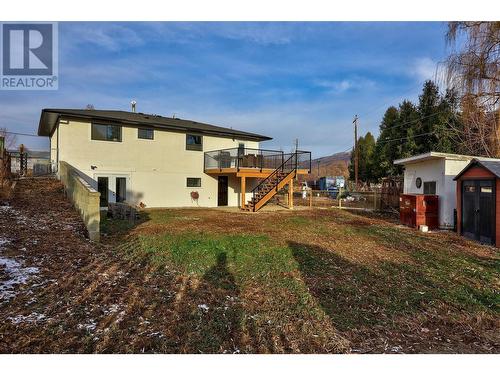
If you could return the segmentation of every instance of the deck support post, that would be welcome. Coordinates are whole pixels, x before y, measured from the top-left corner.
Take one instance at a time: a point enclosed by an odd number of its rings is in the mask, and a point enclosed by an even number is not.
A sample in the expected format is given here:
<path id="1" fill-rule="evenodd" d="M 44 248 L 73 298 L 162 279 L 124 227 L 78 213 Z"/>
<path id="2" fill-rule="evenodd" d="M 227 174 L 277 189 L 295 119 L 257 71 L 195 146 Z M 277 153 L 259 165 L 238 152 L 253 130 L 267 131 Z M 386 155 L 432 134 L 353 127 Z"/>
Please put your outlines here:
<path id="1" fill-rule="evenodd" d="M 289 209 L 293 209 L 294 204 L 293 199 L 293 178 L 292 178 L 289 183 L 288 190 L 288 203 Z"/>
<path id="2" fill-rule="evenodd" d="M 246 183 L 246 178 L 247 177 L 243 176 L 241 178 L 241 208 L 244 209 L 246 205 L 245 202 Z"/>

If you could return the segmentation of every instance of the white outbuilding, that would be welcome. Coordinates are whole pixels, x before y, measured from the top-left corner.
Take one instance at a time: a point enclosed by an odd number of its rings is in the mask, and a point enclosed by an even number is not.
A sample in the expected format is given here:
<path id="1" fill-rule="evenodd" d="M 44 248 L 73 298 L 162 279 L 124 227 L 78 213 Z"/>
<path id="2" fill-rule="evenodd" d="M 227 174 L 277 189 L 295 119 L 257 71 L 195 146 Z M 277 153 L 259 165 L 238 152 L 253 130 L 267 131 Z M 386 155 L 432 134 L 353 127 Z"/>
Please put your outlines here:
<path id="1" fill-rule="evenodd" d="M 473 156 L 433 152 L 426 153 L 394 161 L 394 165 L 402 165 L 404 168 L 404 181 L 403 194 L 430 194 L 439 196 L 439 226 L 443 229 L 452 229 L 454 226 L 454 212 L 456 208 L 456 181 L 453 180 L 455 176 L 467 166 L 473 158 L 479 159 Z"/>

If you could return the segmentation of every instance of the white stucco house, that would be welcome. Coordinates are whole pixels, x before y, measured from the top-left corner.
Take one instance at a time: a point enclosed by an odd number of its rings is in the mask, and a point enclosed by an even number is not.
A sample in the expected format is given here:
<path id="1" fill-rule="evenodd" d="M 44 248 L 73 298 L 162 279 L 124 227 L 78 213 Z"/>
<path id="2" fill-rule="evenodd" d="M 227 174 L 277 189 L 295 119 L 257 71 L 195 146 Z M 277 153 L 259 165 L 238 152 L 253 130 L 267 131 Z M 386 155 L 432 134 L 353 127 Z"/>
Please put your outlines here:
<path id="1" fill-rule="evenodd" d="M 281 151 L 261 149 L 260 143 L 272 139 L 268 136 L 182 119 L 125 111 L 85 109 L 42 109 L 37 135 L 50 137 L 50 158 L 54 170 L 59 171 L 60 162 L 64 161 L 74 168 L 100 195 L 100 204 L 104 209 L 111 202 L 126 202 L 147 207 L 198 207 L 237 206 L 255 211 L 263 205 L 280 189 L 287 185 L 292 186 L 295 175 L 310 172 L 310 152 L 300 151 L 287 154 Z"/>
<path id="2" fill-rule="evenodd" d="M 467 166 L 471 160 L 478 157 L 463 155 L 434 152 L 426 153 L 402 159 L 395 160 L 394 164 L 404 166 L 404 181 L 403 194 L 434 194 L 439 196 L 439 226 L 443 229 L 452 229 L 454 226 L 454 211 L 456 208 L 456 181 L 453 180 L 455 176 Z"/>

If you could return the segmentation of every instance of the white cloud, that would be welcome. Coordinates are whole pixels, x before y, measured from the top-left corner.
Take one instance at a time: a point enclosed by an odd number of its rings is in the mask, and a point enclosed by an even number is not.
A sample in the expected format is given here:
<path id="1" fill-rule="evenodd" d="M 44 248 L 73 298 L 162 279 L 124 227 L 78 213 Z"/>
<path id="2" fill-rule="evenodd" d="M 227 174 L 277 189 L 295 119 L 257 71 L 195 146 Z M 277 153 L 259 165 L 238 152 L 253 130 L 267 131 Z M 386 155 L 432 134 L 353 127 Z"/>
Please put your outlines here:
<path id="1" fill-rule="evenodd" d="M 315 80 L 314 83 L 316 86 L 327 89 L 329 93 L 336 94 L 340 94 L 344 93 L 349 90 L 353 90 L 371 88 L 375 87 L 375 82 L 371 80 L 363 78 L 355 77 L 356 78 L 345 79 L 337 81 L 327 80 Z"/>
<path id="2" fill-rule="evenodd" d="M 411 75 L 416 76 L 419 80 L 423 81 L 431 79 L 431 80 L 435 80 L 436 76 L 437 68 L 437 63 L 428 57 L 418 58 L 414 63 L 410 70 Z"/>
<path id="3" fill-rule="evenodd" d="M 91 23 L 79 23 L 71 26 L 68 31 L 72 43 L 86 43 L 93 44 L 111 51 L 118 51 L 127 47 L 140 45 L 144 43 L 143 38 L 135 31 L 131 28 L 120 24 L 110 23 L 103 24 L 89 22 Z"/>

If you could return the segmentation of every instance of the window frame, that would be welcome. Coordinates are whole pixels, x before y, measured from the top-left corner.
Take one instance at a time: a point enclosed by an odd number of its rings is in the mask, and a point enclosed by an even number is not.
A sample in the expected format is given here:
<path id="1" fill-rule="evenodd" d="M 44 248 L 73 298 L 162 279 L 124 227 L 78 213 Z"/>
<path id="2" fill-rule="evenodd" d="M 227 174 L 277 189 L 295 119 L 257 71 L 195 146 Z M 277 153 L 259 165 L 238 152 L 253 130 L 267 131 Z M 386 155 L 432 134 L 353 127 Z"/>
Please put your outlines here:
<path id="1" fill-rule="evenodd" d="M 114 142 L 122 142 L 123 136 L 122 130 L 122 126 L 118 124 L 104 123 L 96 122 L 92 122 L 91 125 L 91 132 L 90 137 L 92 141 Z M 94 126 L 102 126 L 106 127 L 106 139 L 101 139 L 95 138 L 96 133 L 94 130 Z M 117 139 L 109 139 L 108 136 L 108 127 L 117 127 L 119 130 L 119 138 Z"/>
<path id="2" fill-rule="evenodd" d="M 138 139 L 147 140 L 154 140 L 155 133 L 153 128 L 139 127 L 137 129 L 137 137 Z M 143 131 L 151 132 L 151 138 L 143 137 L 140 136 L 140 132 Z"/>
<path id="3" fill-rule="evenodd" d="M 202 186 L 202 181 L 201 177 L 187 177 L 186 180 L 186 187 L 191 188 L 201 188 Z M 189 183 L 191 179 L 191 181 L 196 180 L 197 182 L 198 183 L 194 185 L 190 185 Z"/>
<path id="4" fill-rule="evenodd" d="M 203 137 L 204 136 L 191 133 L 186 133 L 185 148 L 186 150 L 191 151 L 203 151 Z M 188 141 L 189 137 L 199 137 L 200 139 L 200 144 L 189 144 Z"/>
<path id="5" fill-rule="evenodd" d="M 437 181 L 424 181 L 423 184 L 423 194 L 426 195 L 437 195 Z M 432 186 L 433 183 L 434 185 L 434 193 L 430 193 L 426 192 L 426 186 Z"/>

